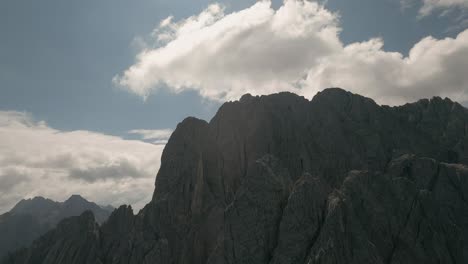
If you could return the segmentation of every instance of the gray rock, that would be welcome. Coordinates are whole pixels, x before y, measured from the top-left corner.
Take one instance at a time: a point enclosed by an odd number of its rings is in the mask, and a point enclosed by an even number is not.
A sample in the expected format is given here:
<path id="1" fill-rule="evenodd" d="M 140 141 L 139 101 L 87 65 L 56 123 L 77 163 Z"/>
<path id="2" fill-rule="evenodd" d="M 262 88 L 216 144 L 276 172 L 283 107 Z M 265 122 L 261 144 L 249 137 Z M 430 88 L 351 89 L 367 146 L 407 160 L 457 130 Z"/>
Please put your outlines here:
<path id="1" fill-rule="evenodd" d="M 225 103 L 209 123 L 195 118 L 187 118 L 178 125 L 163 152 L 152 201 L 135 216 L 128 206 L 119 207 L 99 229 L 92 229 L 90 224 L 85 224 L 94 235 L 85 236 L 56 229 L 39 240 L 30 248 L 9 256 L 3 263 L 52 263 L 79 255 L 82 261 L 106 264 L 115 263 L 211 264 L 224 263 L 274 264 L 309 263 L 468 263 L 468 110 L 447 99 L 435 98 L 397 107 L 380 106 L 370 99 L 335 88 L 320 91 L 311 101 L 288 92 L 266 96 L 245 95 L 238 101 Z M 87 239 L 92 248 L 83 249 L 82 238 Z M 35 256 L 34 262 L 27 256 Z"/>

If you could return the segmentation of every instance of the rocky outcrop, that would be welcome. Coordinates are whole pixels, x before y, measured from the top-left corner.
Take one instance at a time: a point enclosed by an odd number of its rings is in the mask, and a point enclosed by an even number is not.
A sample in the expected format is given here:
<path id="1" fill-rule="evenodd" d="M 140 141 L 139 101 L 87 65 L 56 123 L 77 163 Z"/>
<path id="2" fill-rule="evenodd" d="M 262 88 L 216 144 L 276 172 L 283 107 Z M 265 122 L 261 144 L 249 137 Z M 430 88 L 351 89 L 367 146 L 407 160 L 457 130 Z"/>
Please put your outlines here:
<path id="1" fill-rule="evenodd" d="M 318 93 L 311 101 L 293 94 L 285 93 L 256 97 L 245 95 L 239 101 L 225 103 L 209 123 L 189 117 L 177 126 L 164 151 L 152 201 L 136 216 L 127 205 L 120 208 L 91 236 L 86 237 L 94 247 L 80 253 L 93 263 L 160 263 L 175 264 L 256 263 L 260 264 L 311 263 L 468 263 L 468 137 L 468 110 L 447 99 L 435 98 L 397 107 L 381 106 L 367 98 L 335 88 Z M 56 252 L 71 252 L 66 248 L 51 251 L 50 245 L 57 245 L 56 241 L 68 241 L 69 235 L 61 234 L 56 229 L 49 240 L 37 240 L 32 248 L 9 256 L 4 263 L 60 263 Z M 26 256 L 44 256 L 33 262 Z M 76 253 L 81 244 L 76 242 Z"/>
<path id="2" fill-rule="evenodd" d="M 0 215 L 0 257 L 7 253 L 26 246 L 30 245 L 32 241 L 38 238 L 56 226 L 58 222 L 71 216 L 78 216 L 88 210 L 92 211 L 98 223 L 104 222 L 109 216 L 112 208 L 103 208 L 94 203 L 88 201 L 78 195 L 73 195 L 64 202 L 56 202 L 52 200 L 41 197 L 36 197 L 32 199 L 23 199 L 17 204 L 7 213 Z"/>

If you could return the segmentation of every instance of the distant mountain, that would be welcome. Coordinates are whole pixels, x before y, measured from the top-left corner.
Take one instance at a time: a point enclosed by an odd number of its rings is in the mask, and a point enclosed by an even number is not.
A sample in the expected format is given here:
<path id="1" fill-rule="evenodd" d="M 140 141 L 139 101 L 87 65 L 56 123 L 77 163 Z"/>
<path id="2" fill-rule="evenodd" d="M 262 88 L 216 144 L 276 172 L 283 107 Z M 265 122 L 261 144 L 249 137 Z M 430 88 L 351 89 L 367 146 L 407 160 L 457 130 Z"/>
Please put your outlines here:
<path id="1" fill-rule="evenodd" d="M 0 216 L 0 257 L 9 251 L 13 251 L 19 248 L 27 246 L 34 240 L 56 226 L 62 219 L 73 216 L 77 216 L 88 210 L 92 211 L 97 222 L 101 223 L 106 220 L 113 210 L 111 206 L 102 207 L 92 202 L 90 202 L 78 195 L 73 195 L 64 202 L 58 202 L 41 197 L 36 197 L 32 199 L 21 200 L 15 207 L 8 212 Z"/>
<path id="2" fill-rule="evenodd" d="M 2 264 L 151 264 L 329 264 L 405 264 L 468 263 L 468 110 L 455 102 L 437 97 L 396 107 L 380 106 L 372 100 L 337 88 L 323 90 L 310 100 L 287 92 L 265 96 L 245 95 L 238 101 L 224 103 L 210 122 L 188 117 L 176 127 L 163 152 L 152 200 L 135 216 L 130 206 L 120 206 L 102 226 L 97 225 L 91 212 L 63 220 L 57 227 L 38 239 L 28 248 L 7 256 Z"/>

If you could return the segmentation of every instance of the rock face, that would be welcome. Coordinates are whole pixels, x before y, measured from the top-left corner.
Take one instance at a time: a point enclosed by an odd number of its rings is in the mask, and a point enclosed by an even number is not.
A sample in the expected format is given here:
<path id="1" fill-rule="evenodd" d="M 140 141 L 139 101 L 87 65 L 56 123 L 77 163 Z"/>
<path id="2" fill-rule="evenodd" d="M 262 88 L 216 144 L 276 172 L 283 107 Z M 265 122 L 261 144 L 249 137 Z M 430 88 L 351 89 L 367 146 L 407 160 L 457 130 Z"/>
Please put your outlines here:
<path id="1" fill-rule="evenodd" d="M 64 202 L 56 202 L 52 200 L 41 197 L 36 197 L 32 199 L 22 200 L 11 210 L 7 213 L 0 215 L 0 257 L 8 252 L 30 245 L 32 241 L 38 238 L 56 226 L 61 220 L 71 216 L 77 216 L 88 210 L 92 211 L 95 216 L 98 223 L 101 223 L 107 219 L 111 213 L 110 208 L 102 208 L 94 203 L 88 201 L 78 195 L 74 195 Z"/>
<path id="2" fill-rule="evenodd" d="M 18 263 L 103 263 L 217 264 L 360 263 L 468 263 L 468 110 L 447 99 L 435 98 L 397 107 L 379 106 L 370 99 L 335 88 L 318 93 L 311 101 L 293 94 L 285 93 L 256 97 L 245 95 L 238 101 L 224 104 L 210 123 L 189 117 L 177 126 L 164 151 L 152 201 L 135 216 L 129 206 L 122 206 L 98 229 L 88 214 L 66 220 L 27 249 L 8 256 L 3 263 L 9 264 Z"/>

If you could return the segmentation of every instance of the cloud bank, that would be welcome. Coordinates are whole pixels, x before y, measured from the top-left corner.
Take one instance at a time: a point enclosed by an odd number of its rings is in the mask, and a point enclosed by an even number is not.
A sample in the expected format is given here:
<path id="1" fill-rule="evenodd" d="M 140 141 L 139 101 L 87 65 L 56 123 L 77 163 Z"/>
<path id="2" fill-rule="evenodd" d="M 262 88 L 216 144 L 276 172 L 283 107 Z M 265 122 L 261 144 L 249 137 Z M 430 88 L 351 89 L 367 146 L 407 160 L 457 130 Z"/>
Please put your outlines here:
<path id="1" fill-rule="evenodd" d="M 17 202 L 21 199 L 37 196 L 43 196 L 59 201 L 64 200 L 72 194 L 80 194 L 99 204 L 111 204 L 115 206 L 122 204 L 132 204 L 137 210 L 150 200 L 154 187 L 154 179 L 160 164 L 160 158 L 164 145 L 156 145 L 135 140 L 125 140 L 121 138 L 88 131 L 75 131 L 67 132 L 54 129 L 50 127 L 44 122 L 34 120 L 31 116 L 25 113 L 10 111 L 0 111 L 0 213 L 7 211 Z"/>
<path id="2" fill-rule="evenodd" d="M 136 58 L 135 64 L 114 78 L 114 82 L 130 91 L 145 97 L 163 87 L 177 93 L 187 90 L 195 90 L 205 98 L 222 101 L 238 99 L 244 93 L 265 94 L 282 91 L 291 91 L 310 98 L 324 88 L 338 86 L 373 98 L 381 104 L 399 104 L 425 97 L 439 96 L 450 97 L 461 101 L 468 100 L 468 76 L 464 71 L 468 66 L 468 43 L 468 29 L 460 33 L 456 38 L 436 39 L 429 36 L 414 45 L 408 56 L 395 52 L 384 51 L 384 41 L 378 38 L 345 45 L 340 40 L 339 16 L 318 3 L 298 0 L 286 0 L 278 10 L 272 9 L 270 1 L 261 1 L 244 10 L 227 14 L 221 5 L 213 4 L 199 14 L 176 22 L 171 16 L 162 21 L 153 33 L 154 43 L 148 43 Z"/>
<path id="3" fill-rule="evenodd" d="M 151 142 L 154 144 L 166 144 L 173 131 L 172 129 L 161 129 L 157 130 L 139 129 L 134 129 L 136 130 L 131 130 L 127 133 L 132 134 L 138 135 L 144 140 L 146 140 Z"/>

